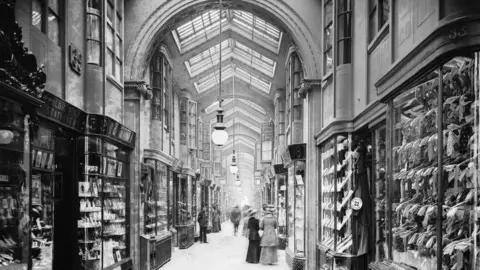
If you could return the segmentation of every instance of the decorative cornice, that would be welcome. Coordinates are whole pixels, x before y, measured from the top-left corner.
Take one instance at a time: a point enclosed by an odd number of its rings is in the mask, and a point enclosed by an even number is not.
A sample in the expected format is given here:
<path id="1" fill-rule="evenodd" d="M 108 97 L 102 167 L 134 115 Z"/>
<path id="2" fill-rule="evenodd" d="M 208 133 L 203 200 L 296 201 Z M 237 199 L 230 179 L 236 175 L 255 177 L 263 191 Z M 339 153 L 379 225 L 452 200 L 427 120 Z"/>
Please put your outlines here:
<path id="1" fill-rule="evenodd" d="M 320 89 L 322 85 L 322 80 L 320 79 L 303 79 L 301 84 L 300 87 L 298 94 L 300 98 L 306 98 L 307 94 L 313 90 L 314 88 L 318 88 Z"/>
<path id="2" fill-rule="evenodd" d="M 140 95 L 144 97 L 145 100 L 149 100 L 153 97 L 153 93 L 151 88 L 147 85 L 145 81 L 125 81 L 124 84 L 125 90 L 132 90 L 136 92 Z"/>

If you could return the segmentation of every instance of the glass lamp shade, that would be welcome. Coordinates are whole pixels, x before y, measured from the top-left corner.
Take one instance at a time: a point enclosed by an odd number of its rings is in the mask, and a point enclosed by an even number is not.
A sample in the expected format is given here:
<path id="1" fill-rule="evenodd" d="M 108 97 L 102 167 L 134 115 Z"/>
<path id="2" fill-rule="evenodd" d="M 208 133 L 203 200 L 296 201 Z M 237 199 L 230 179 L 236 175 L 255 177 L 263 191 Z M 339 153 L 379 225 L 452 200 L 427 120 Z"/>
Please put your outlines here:
<path id="1" fill-rule="evenodd" d="M 228 132 L 224 129 L 214 129 L 211 136 L 212 137 L 212 141 L 215 145 L 220 146 L 222 146 L 227 142 L 228 138 Z"/>
<path id="2" fill-rule="evenodd" d="M 236 174 L 238 171 L 239 170 L 237 165 L 236 164 L 232 164 L 230 167 L 230 171 L 232 174 Z"/>

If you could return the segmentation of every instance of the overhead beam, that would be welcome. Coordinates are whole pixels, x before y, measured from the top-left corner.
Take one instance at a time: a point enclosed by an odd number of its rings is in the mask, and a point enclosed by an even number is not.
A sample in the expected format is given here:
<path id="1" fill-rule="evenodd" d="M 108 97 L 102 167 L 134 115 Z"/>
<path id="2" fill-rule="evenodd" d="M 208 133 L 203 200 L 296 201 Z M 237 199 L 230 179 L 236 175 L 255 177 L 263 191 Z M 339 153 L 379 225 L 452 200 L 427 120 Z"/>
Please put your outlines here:
<path id="1" fill-rule="evenodd" d="M 277 54 L 257 43 L 249 39 L 234 30 L 238 27 L 231 25 L 233 24 L 228 24 L 222 32 L 221 41 L 222 42 L 230 38 L 235 40 L 250 48 L 263 55 L 278 63 L 279 61 L 282 62 L 278 54 Z M 184 52 L 181 54 L 180 59 L 182 63 L 197 55 L 210 48 L 220 43 L 218 36 L 220 34 L 216 34 L 194 48 Z"/>
<path id="2" fill-rule="evenodd" d="M 246 64 L 234 56 L 222 60 L 222 67 L 225 67 L 229 65 L 233 64 L 267 81 L 272 82 L 272 86 L 274 84 L 273 79 L 273 77 L 267 75 L 250 65 Z M 192 78 L 193 81 L 198 81 L 203 78 L 216 71 L 218 71 L 218 65 L 215 65 L 205 70 L 200 73 Z M 218 84 L 215 85 L 211 87 L 212 88 L 216 88 Z M 206 91 L 210 90 L 210 88 L 209 87 Z M 250 82 L 245 82 L 248 83 Z"/>

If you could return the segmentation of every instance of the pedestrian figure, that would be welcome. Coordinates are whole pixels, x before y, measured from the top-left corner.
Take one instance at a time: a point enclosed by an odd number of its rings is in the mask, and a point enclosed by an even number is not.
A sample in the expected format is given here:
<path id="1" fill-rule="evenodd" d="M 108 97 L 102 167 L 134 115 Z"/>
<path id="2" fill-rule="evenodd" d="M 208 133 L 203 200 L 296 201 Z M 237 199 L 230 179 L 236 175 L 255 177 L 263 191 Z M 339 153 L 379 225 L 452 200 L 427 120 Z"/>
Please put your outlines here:
<path id="1" fill-rule="evenodd" d="M 260 247 L 260 238 L 259 231 L 260 227 L 259 225 L 259 221 L 256 217 L 258 211 L 255 209 L 249 212 L 248 226 L 249 236 L 248 234 L 249 244 L 247 254 L 246 261 L 250 263 L 255 263 L 255 264 L 259 263 L 261 250 Z"/>
<path id="2" fill-rule="evenodd" d="M 275 207 L 272 205 L 268 205 L 266 208 L 264 217 L 260 223 L 260 229 L 263 230 L 263 235 L 262 235 L 260 244 L 261 248 L 260 263 L 265 264 L 273 264 L 278 262 L 277 254 L 278 244 L 278 240 L 276 232 L 277 225 L 277 220 L 275 216 Z"/>
<path id="3" fill-rule="evenodd" d="M 249 236 L 248 227 L 248 223 L 250 216 L 250 214 L 253 209 L 254 208 L 247 208 L 247 209 L 244 216 L 243 220 L 243 224 L 242 235 L 246 237 L 247 239 Z"/>
<path id="4" fill-rule="evenodd" d="M 200 242 L 207 243 L 207 236 L 208 219 L 208 215 L 206 211 L 206 207 L 204 205 L 202 208 L 202 211 L 199 213 L 197 221 L 198 221 L 200 228 Z"/>
<path id="5" fill-rule="evenodd" d="M 221 214 L 216 205 L 213 206 L 212 221 L 212 232 L 217 232 L 221 231 L 221 221 L 220 223 Z"/>
<path id="6" fill-rule="evenodd" d="M 232 209 L 230 216 L 230 219 L 234 226 L 234 234 L 236 237 L 238 230 L 239 225 L 241 218 L 241 211 L 238 205 Z"/>

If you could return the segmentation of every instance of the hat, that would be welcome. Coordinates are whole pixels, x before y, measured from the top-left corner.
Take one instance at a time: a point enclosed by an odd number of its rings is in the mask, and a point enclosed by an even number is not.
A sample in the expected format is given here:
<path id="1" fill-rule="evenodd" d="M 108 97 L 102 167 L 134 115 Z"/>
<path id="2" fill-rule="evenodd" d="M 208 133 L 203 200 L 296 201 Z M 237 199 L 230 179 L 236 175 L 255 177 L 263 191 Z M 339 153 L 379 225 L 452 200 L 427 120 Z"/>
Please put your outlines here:
<path id="1" fill-rule="evenodd" d="M 252 209 L 254 210 L 249 211 L 248 216 L 252 217 L 259 211 L 256 209 Z"/>
<path id="2" fill-rule="evenodd" d="M 274 214 L 276 210 L 275 206 L 271 204 L 270 204 L 266 206 L 265 210 L 265 214 Z"/>

